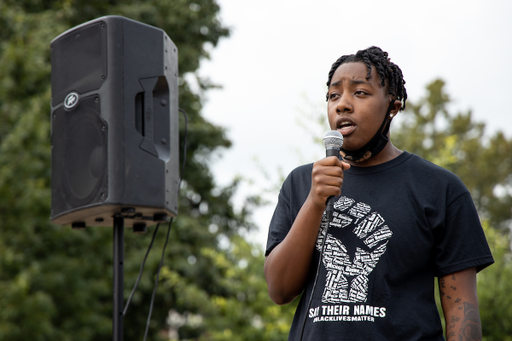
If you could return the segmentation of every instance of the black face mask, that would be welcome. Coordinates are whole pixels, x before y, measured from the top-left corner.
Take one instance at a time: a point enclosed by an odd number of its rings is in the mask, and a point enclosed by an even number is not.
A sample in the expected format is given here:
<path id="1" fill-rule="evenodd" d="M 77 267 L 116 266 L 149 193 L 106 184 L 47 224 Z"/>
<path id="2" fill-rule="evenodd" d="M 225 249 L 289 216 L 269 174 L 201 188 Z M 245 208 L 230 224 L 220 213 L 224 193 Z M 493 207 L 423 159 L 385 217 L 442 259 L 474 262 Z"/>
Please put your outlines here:
<path id="1" fill-rule="evenodd" d="M 342 155 L 344 155 L 344 159 L 357 162 L 361 162 L 366 160 L 373 156 L 377 155 L 386 145 L 389 141 L 389 138 L 386 136 L 389 130 L 390 126 L 391 119 L 389 117 L 390 112 L 395 101 L 393 99 L 390 103 L 382 124 L 375 135 L 372 138 L 366 145 L 359 149 L 354 151 L 349 151 L 341 148 Z"/>

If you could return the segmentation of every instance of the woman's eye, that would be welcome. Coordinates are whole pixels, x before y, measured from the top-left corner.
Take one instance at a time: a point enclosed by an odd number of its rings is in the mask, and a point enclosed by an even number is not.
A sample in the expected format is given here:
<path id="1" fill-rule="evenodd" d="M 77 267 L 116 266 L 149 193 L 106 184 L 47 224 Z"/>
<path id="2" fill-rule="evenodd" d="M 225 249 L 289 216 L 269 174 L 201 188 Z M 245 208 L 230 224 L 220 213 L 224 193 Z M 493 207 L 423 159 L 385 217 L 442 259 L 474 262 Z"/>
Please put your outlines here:
<path id="1" fill-rule="evenodd" d="M 335 93 L 331 93 L 329 96 L 329 99 L 334 99 L 339 95 Z"/>
<path id="2" fill-rule="evenodd" d="M 359 90 L 360 91 L 356 91 L 355 94 L 356 95 L 363 95 L 367 94 L 363 91 Z"/>

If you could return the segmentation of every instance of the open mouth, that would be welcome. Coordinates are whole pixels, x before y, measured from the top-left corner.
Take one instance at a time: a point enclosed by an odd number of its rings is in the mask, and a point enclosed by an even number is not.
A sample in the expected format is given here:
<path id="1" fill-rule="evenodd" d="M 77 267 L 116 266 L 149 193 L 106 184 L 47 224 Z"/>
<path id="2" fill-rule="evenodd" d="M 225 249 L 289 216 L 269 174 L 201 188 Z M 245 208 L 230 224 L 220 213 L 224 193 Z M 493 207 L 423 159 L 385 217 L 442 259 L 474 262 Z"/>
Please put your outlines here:
<path id="1" fill-rule="evenodd" d="M 354 123 L 350 121 L 344 120 L 342 121 L 340 121 L 337 126 L 337 130 L 343 135 L 347 135 L 351 133 L 355 128 L 356 127 Z"/>

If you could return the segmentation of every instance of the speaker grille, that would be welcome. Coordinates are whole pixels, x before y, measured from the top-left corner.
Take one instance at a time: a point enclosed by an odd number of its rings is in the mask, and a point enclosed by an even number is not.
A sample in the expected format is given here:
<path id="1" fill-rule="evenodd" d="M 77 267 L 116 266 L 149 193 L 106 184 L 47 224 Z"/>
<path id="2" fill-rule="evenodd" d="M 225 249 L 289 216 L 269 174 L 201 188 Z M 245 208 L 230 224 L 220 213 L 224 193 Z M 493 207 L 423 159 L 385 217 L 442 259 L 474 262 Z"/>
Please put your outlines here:
<path id="1" fill-rule="evenodd" d="M 73 208 L 94 204 L 105 200 L 108 195 L 108 125 L 100 116 L 99 110 L 100 105 L 98 96 L 91 96 L 81 100 L 74 111 L 67 111 L 62 108 L 58 109 L 54 112 L 52 138 L 63 139 L 64 143 L 53 144 L 52 169 L 53 192 L 52 199 L 64 198 L 66 200 L 55 200 L 54 204 L 67 203 L 68 207 L 55 207 L 54 210 L 63 211 Z"/>
<path id="2" fill-rule="evenodd" d="M 77 29 L 63 36 L 52 43 L 52 76 L 51 80 L 52 90 L 52 105 L 55 106 L 63 101 L 66 95 L 72 91 L 76 91 L 80 94 L 99 89 L 107 77 L 107 26 L 105 22 L 101 21 Z"/>

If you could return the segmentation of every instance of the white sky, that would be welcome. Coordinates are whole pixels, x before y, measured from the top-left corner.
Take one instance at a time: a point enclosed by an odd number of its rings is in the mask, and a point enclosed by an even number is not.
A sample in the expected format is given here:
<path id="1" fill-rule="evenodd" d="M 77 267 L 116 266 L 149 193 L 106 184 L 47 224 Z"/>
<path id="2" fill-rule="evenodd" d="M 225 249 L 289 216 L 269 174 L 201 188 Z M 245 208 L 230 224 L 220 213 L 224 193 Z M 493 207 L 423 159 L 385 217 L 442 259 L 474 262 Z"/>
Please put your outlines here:
<path id="1" fill-rule="evenodd" d="M 454 103 L 452 111 L 472 110 L 475 118 L 486 123 L 488 134 L 501 130 L 512 138 L 512 110 L 508 101 L 512 96 L 512 1 L 477 0 L 473 1 L 422 1 L 262 0 L 256 1 L 234 0 L 219 0 L 222 23 L 232 29 L 231 37 L 222 40 L 211 53 L 211 60 L 201 63 L 200 75 L 209 78 L 224 89 L 208 91 L 203 114 L 210 121 L 227 129 L 233 147 L 223 153 L 213 165 L 212 170 L 219 185 L 227 185 L 237 174 L 249 179 L 254 183 L 242 186 L 238 198 L 250 193 L 257 193 L 276 184 L 280 168 L 285 175 L 299 164 L 315 161 L 324 156 L 323 146 L 315 144 L 297 121 L 309 122 L 304 117 L 325 112 L 325 83 L 331 64 L 340 56 L 374 45 L 383 48 L 403 71 L 410 100 L 416 101 L 425 94 L 425 85 L 440 76 L 447 84 L 446 89 Z M 254 218 L 261 230 L 252 237 L 254 242 L 264 246 L 268 226 L 277 197 L 276 192 L 265 196 L 272 204 L 257 211 Z M 315 133 L 321 136 L 329 129 L 326 123 L 324 131 L 313 125 Z M 270 175 L 270 179 L 264 176 L 264 171 Z"/>

